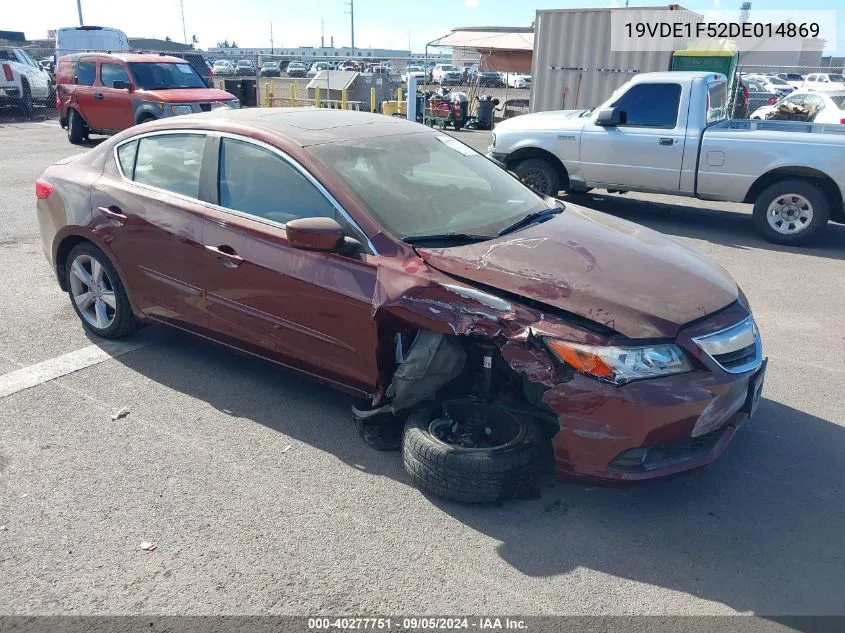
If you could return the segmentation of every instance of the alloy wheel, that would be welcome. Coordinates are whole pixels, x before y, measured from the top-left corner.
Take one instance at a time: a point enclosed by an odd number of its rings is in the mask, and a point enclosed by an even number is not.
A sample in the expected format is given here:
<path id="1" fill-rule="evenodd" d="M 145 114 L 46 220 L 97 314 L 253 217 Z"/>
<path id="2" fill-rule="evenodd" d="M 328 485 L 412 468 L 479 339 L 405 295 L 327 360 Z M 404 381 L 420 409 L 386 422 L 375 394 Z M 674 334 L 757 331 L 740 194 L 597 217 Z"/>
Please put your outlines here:
<path id="1" fill-rule="evenodd" d="M 116 300 L 113 282 L 103 264 L 89 254 L 81 253 L 72 261 L 69 272 L 70 293 L 80 314 L 88 324 L 99 330 L 103 330 L 111 326 L 115 319 L 116 313 Z"/>

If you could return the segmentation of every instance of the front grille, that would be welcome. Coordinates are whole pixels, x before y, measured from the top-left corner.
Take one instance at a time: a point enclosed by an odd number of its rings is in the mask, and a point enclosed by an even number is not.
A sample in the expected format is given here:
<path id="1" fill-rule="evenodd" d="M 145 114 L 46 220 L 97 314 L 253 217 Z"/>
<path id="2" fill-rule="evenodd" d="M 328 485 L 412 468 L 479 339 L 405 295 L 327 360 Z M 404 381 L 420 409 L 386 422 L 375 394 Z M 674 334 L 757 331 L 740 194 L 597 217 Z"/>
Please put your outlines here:
<path id="1" fill-rule="evenodd" d="M 752 317 L 748 317 L 735 325 L 717 332 L 693 338 L 695 344 L 726 371 L 732 373 L 744 373 L 758 368 L 762 361 L 762 346 L 757 329 Z"/>
<path id="2" fill-rule="evenodd" d="M 687 438 L 674 443 L 645 448 L 632 449 L 622 453 L 609 463 L 608 469 L 615 472 L 634 473 L 656 470 L 694 459 L 711 451 L 721 439 L 727 428 L 723 426 L 700 436 Z"/>
<path id="3" fill-rule="evenodd" d="M 201 111 L 206 112 L 207 112 L 211 111 L 211 104 L 209 103 L 203 103 L 199 104 Z"/>
<path id="4" fill-rule="evenodd" d="M 714 360 L 724 367 L 729 370 L 738 368 L 754 362 L 757 350 L 757 343 L 755 342 L 741 349 L 726 353 L 713 355 Z"/>

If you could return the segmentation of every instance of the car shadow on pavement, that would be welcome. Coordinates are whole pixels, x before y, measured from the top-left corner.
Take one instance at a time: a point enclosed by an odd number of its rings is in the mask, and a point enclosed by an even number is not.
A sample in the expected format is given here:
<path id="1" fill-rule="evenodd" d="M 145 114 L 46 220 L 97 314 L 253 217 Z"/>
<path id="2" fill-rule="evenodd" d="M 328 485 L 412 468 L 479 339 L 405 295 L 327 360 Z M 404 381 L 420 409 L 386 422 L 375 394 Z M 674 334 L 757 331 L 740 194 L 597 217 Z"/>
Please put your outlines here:
<path id="1" fill-rule="evenodd" d="M 841 529 L 845 522 L 845 476 L 841 458 L 845 453 L 845 427 L 764 398 L 753 421 L 741 428 L 723 456 L 708 468 L 663 481 L 622 488 L 588 486 L 558 482 L 544 475 L 540 499 L 508 502 L 500 506 L 459 504 L 429 497 L 432 506 L 498 542 L 498 555 L 520 573 L 534 577 L 551 577 L 587 568 L 625 579 L 662 587 L 758 614 L 844 614 L 840 585 L 845 564 L 845 541 Z M 208 403 L 237 423 L 250 420 L 332 455 L 353 468 L 411 485 L 403 470 L 399 453 L 376 451 L 363 443 L 350 416 L 351 397 L 271 364 L 178 333 L 162 332 L 163 342 L 114 359 L 163 386 Z"/>
<path id="2" fill-rule="evenodd" d="M 498 551 L 503 560 L 526 575 L 539 577 L 559 575 L 587 568 L 625 579 L 669 589 L 728 606 L 738 611 L 769 615 L 844 614 L 845 606 L 841 594 L 842 571 L 845 567 L 845 543 L 841 528 L 845 521 L 845 477 L 841 463 L 845 448 L 845 428 L 770 400 L 762 400 L 754 420 L 739 431 L 723 456 L 710 467 L 668 480 L 624 488 L 593 487 L 569 484 L 546 486 L 539 501 L 507 504 L 495 510 L 432 500 L 440 509 L 499 542 Z"/>
<path id="3" fill-rule="evenodd" d="M 714 243 L 737 248 L 748 248 L 765 249 L 781 252 L 791 252 L 834 259 L 845 259 L 845 225 L 829 223 L 822 235 L 807 246 L 783 246 L 766 241 L 755 231 L 750 213 L 637 199 L 603 192 L 567 195 L 560 198 L 566 202 L 590 208 L 646 226 L 662 233 L 688 238 L 705 240 Z M 706 205 L 706 201 L 694 201 L 694 204 Z"/>

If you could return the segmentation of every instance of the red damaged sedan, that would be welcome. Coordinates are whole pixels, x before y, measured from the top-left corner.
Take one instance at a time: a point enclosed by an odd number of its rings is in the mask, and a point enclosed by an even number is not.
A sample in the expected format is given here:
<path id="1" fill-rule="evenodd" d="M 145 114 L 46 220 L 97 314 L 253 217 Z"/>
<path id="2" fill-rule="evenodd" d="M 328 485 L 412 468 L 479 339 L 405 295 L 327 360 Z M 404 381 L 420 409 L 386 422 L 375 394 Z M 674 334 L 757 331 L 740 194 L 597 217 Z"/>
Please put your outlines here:
<path id="1" fill-rule="evenodd" d="M 745 297 L 722 268 L 677 241 L 623 220 L 535 194 L 497 165 L 451 137 L 412 122 L 374 114 L 310 109 L 219 111 L 164 120 L 125 131 L 84 154 L 52 165 L 36 184 L 37 206 L 44 251 L 84 327 L 101 338 L 128 336 L 139 322 L 164 323 L 289 367 L 362 397 L 353 412 L 365 441 L 378 448 L 402 448 L 404 465 L 415 484 L 434 494 L 465 501 L 488 501 L 530 493 L 541 448 L 551 443 L 558 475 L 597 480 L 642 480 L 681 472 L 712 462 L 753 412 L 761 393 L 765 368 L 760 338 Z"/>

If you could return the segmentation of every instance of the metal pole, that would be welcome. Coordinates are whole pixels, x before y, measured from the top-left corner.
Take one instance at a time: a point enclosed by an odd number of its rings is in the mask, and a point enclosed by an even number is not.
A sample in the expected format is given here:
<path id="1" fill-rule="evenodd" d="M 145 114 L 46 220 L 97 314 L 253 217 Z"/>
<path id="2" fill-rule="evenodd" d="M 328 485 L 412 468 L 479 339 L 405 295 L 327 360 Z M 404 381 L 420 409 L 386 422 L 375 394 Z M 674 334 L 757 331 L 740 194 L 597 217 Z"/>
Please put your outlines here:
<path id="1" fill-rule="evenodd" d="M 184 8 L 184 0 L 180 0 L 180 8 L 182 25 L 183 33 L 183 43 L 187 44 L 186 29 L 185 25 Z"/>
<path id="2" fill-rule="evenodd" d="M 271 56 L 275 54 L 274 51 L 273 27 L 273 25 L 272 20 L 270 23 L 270 34 L 271 52 Z"/>
<path id="3" fill-rule="evenodd" d="M 354 56 L 355 45 L 354 34 L 354 0 L 350 0 L 349 5 L 350 3 L 350 15 L 351 37 L 351 48 Z"/>
<path id="4" fill-rule="evenodd" d="M 84 26 L 82 10 L 81 4 L 81 0 L 76 0 L 76 1 L 78 12 L 79 25 Z"/>

